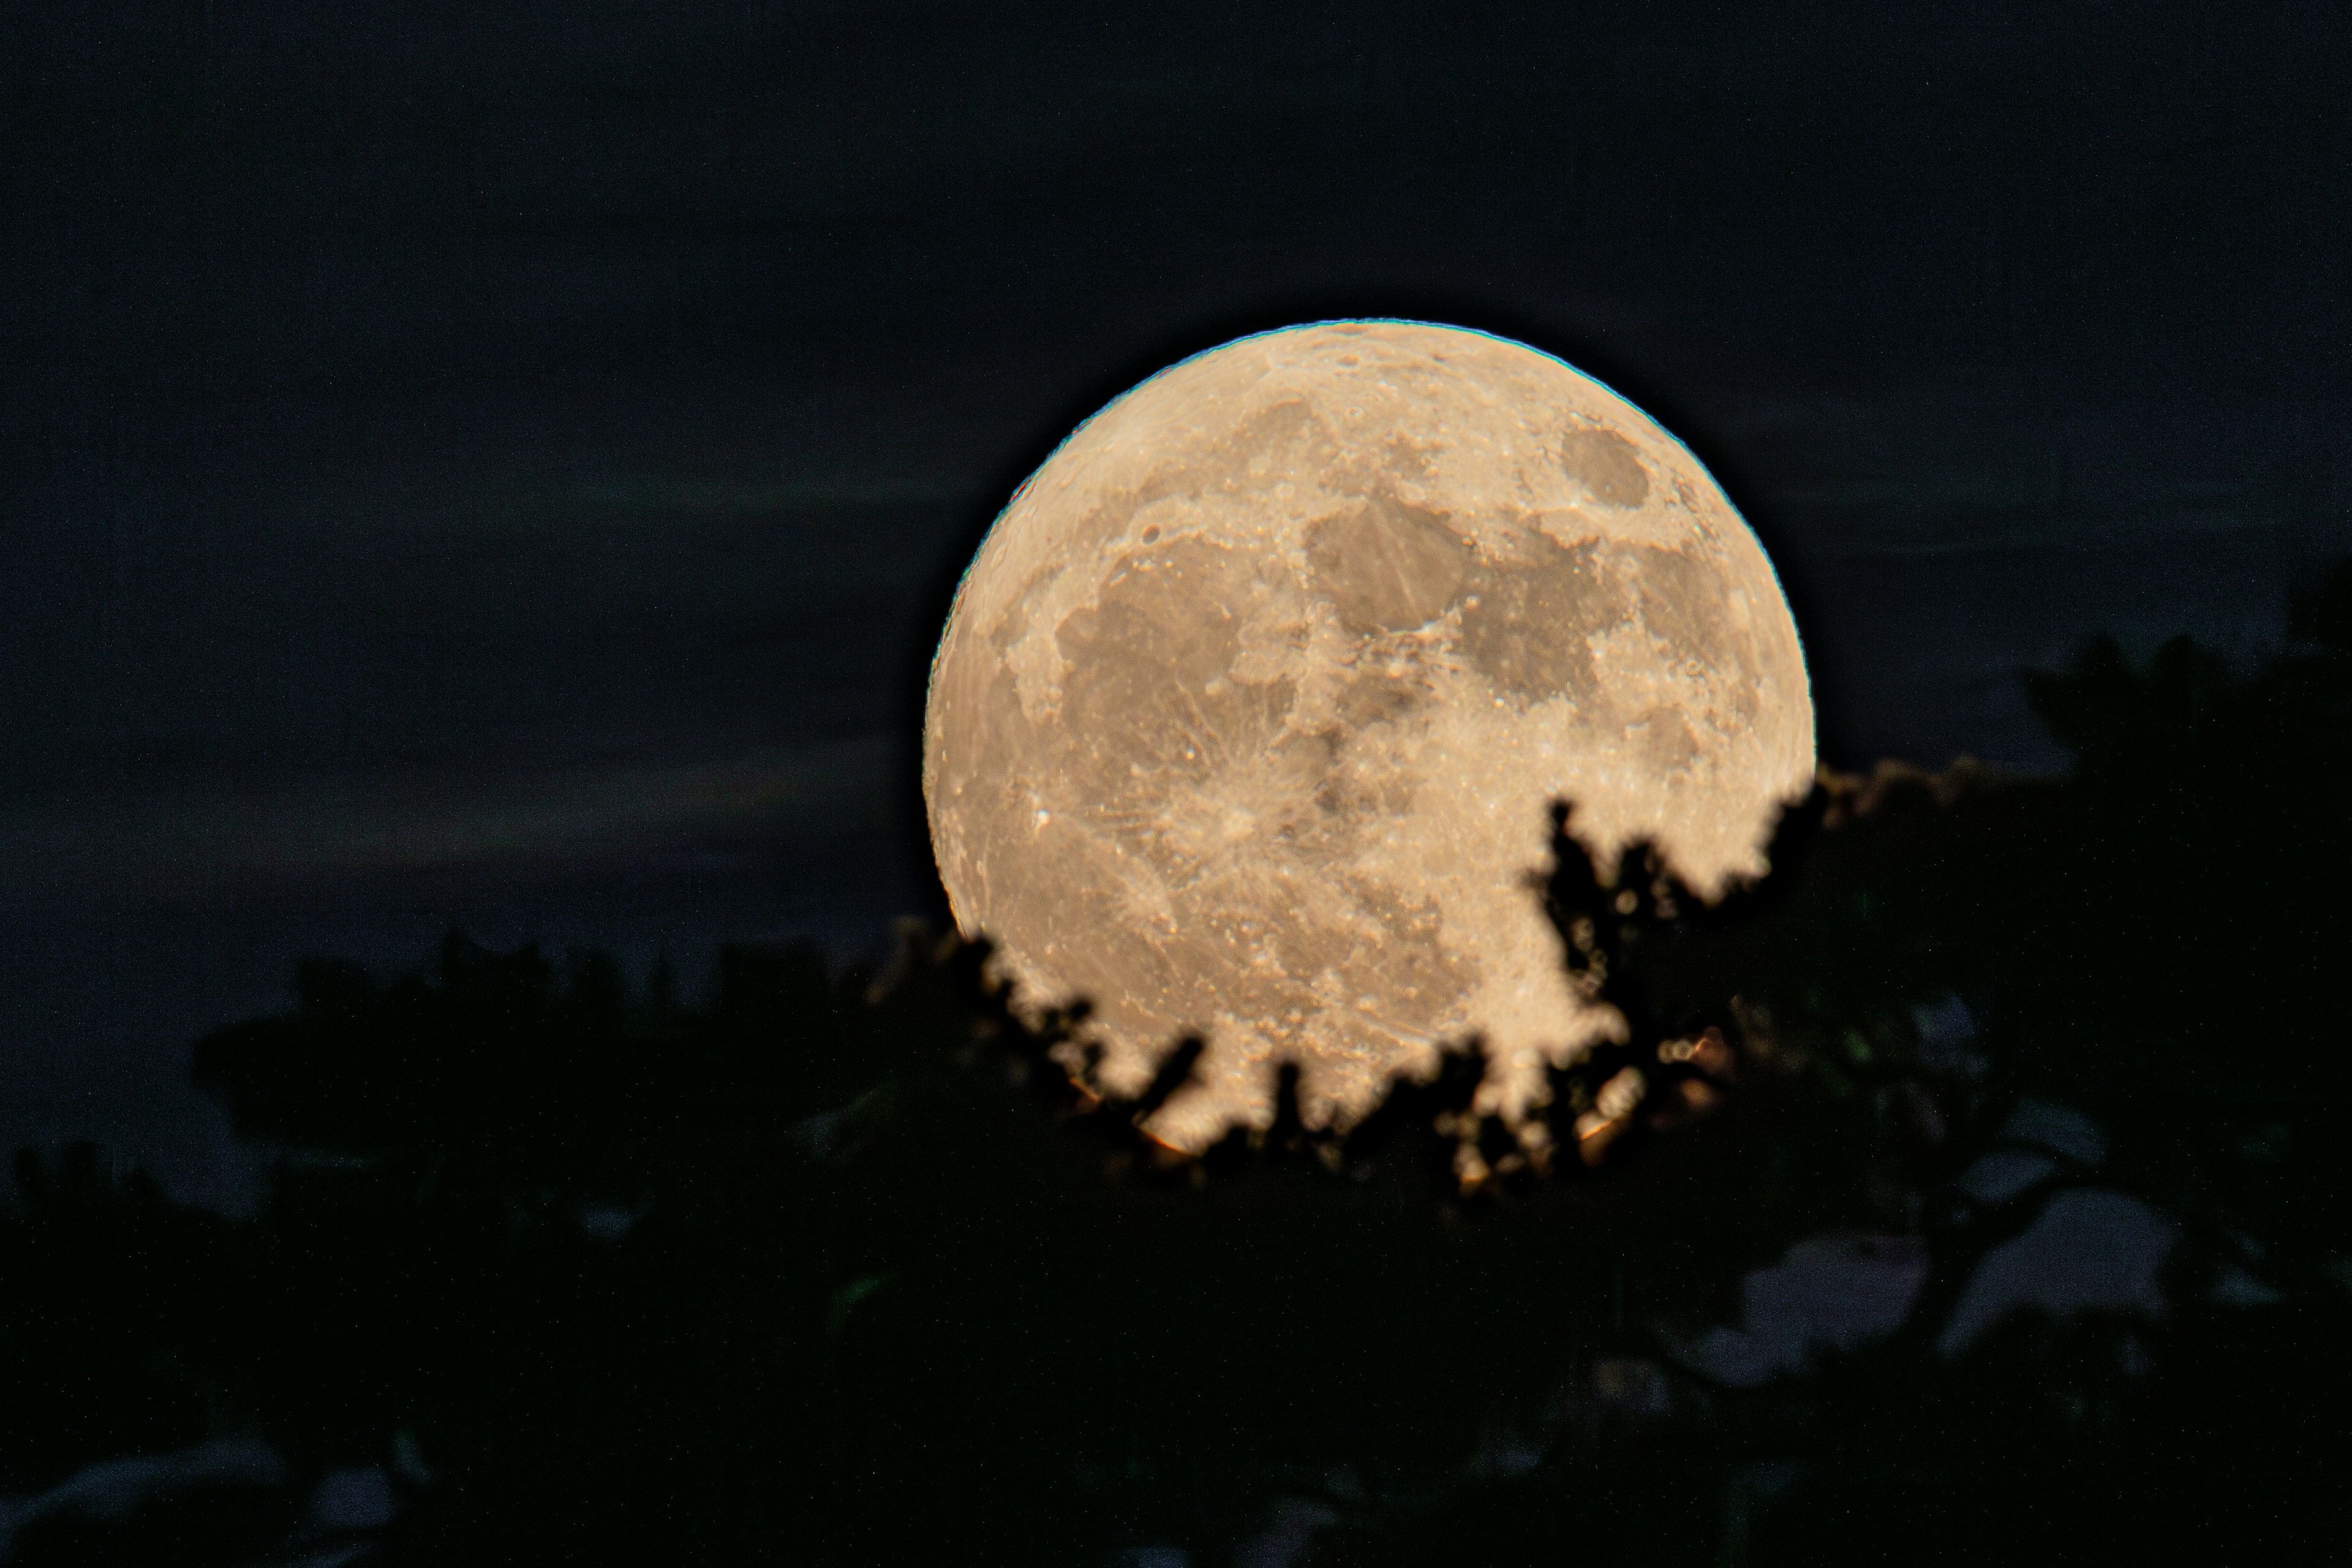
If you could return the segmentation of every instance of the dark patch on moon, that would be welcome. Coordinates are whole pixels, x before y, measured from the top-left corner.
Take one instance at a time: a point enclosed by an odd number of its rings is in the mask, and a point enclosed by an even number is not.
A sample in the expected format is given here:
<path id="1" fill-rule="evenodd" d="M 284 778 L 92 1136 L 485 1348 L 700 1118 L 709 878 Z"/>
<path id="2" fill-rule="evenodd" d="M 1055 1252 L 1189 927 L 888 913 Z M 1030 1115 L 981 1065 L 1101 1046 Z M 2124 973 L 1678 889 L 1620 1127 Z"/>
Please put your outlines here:
<path id="1" fill-rule="evenodd" d="M 1179 784 L 1207 779 L 1237 759 L 1255 756 L 1276 738 L 1291 703 L 1294 687 L 1286 679 L 1255 685 L 1230 679 L 1229 672 L 1241 649 L 1239 607 L 1249 604 L 1257 577 L 1280 564 L 1189 536 L 1121 558 L 1095 605 L 1072 611 L 1055 630 L 1055 647 L 1070 663 L 1056 733 L 1066 749 L 1063 764 L 1091 797 L 1106 803 L 1116 831 L 1148 848 L 1163 847 L 1149 826 Z"/>
<path id="2" fill-rule="evenodd" d="M 1312 527 L 1307 550 L 1318 587 L 1333 601 L 1344 626 L 1358 633 L 1408 631 L 1428 623 L 1455 600 L 1473 565 L 1467 545 L 1434 512 L 1407 505 L 1385 495 L 1373 495 Z"/>
<path id="3" fill-rule="evenodd" d="M 1328 769 L 1314 790 L 1314 802 L 1331 831 L 1339 836 L 1330 842 L 1343 842 L 1380 818 L 1402 816 L 1412 809 L 1417 791 L 1414 779 L 1398 767 L 1365 769 L 1336 764 Z"/>
<path id="4" fill-rule="evenodd" d="M 1339 717 L 1350 733 L 1360 733 L 1371 725 L 1391 722 L 1425 705 L 1432 700 L 1423 683 L 1379 673 L 1360 673 L 1346 682 L 1338 695 Z"/>
<path id="5" fill-rule="evenodd" d="M 1646 711 L 1631 728 L 1636 753 L 1654 776 L 1662 778 L 1688 772 L 1699 755 L 1700 744 L 1685 714 L 1672 708 L 1660 707 Z"/>
<path id="6" fill-rule="evenodd" d="M 1141 994 L 1166 994 L 1184 977 L 1159 945 L 1144 937 L 1144 928 L 1119 895 L 1120 868 L 1105 845 L 1076 826 L 1054 822 L 1042 832 L 1030 852 L 1051 860 L 1057 871 L 1050 895 L 1029 884 L 1006 904 L 1006 928 L 1017 931 L 1026 946 L 1055 965 L 1066 984 L 1096 1002 L 1097 1008 L 1121 1006 L 1141 986 Z M 1106 933 L 1116 935 L 1116 945 L 1105 945 Z"/>
<path id="7" fill-rule="evenodd" d="M 1709 668 L 1724 669 L 1738 662 L 1726 637 L 1734 626 L 1722 573 L 1685 551 L 1654 546 L 1622 547 L 1619 557 L 1632 568 L 1628 574 L 1638 594 L 1643 621 L 1652 635 Z"/>
<path id="8" fill-rule="evenodd" d="M 1470 578 L 1462 617 L 1461 645 L 1465 658 L 1503 691 L 1531 702 L 1565 695 L 1580 710 L 1591 710 L 1602 695 L 1588 637 L 1624 622 L 1630 608 L 1622 591 L 1603 578 L 1597 541 L 1565 549 L 1543 534 L 1529 540 L 1538 559 L 1531 563 L 1481 563 Z"/>
<path id="9" fill-rule="evenodd" d="M 1591 428 L 1570 431 L 1561 440 L 1562 468 L 1579 480 L 1596 500 L 1612 508 L 1630 510 L 1639 507 L 1649 495 L 1649 479 L 1632 444 L 1612 431 Z"/>
<path id="10" fill-rule="evenodd" d="M 1275 403 L 1246 416 L 1229 441 L 1221 443 L 1217 450 L 1170 465 L 1151 474 L 1135 493 L 1135 510 L 1171 496 L 1192 498 L 1222 489 L 1257 491 L 1285 481 L 1308 479 L 1338 452 L 1337 442 L 1315 408 L 1305 399 L 1293 397 Z"/>

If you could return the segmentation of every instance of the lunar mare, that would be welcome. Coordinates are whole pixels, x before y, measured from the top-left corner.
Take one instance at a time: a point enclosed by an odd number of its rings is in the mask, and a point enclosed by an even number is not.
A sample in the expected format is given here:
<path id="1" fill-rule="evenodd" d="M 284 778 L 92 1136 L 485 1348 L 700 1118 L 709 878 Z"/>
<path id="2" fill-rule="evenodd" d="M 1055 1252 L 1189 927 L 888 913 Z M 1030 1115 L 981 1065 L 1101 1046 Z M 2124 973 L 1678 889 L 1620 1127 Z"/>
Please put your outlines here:
<path id="1" fill-rule="evenodd" d="M 1182 1149 L 1271 1119 L 1275 1066 L 1296 1060 L 1308 1122 L 1346 1127 L 1375 1107 L 1398 1076 L 1427 1077 L 1444 1046 L 1477 1034 L 1489 1052 L 1481 1105 L 1517 1122 L 1543 1100 L 1546 1065 L 1567 1065 L 1622 1021 L 1570 989 L 1560 944 L 1527 879 L 1549 858 L 1550 801 L 1572 798 L 1579 834 L 1607 858 L 1633 837 L 1651 836 L 1704 894 L 1757 871 L 1775 809 L 1811 782 L 1814 716 L 1796 629 L 1763 549 L 1695 458 L 1634 406 L 1567 364 L 1509 341 L 1433 324 L 1328 322 L 1247 338 L 1183 362 L 1118 398 L 1065 441 L 999 516 L 961 585 L 930 675 L 923 781 L 937 859 L 959 926 L 992 937 L 1026 1008 L 1088 998 L 1103 1086 L 1132 1094 L 1181 1035 L 1204 1037 L 1196 1086 L 1168 1101 L 1150 1131 Z"/>

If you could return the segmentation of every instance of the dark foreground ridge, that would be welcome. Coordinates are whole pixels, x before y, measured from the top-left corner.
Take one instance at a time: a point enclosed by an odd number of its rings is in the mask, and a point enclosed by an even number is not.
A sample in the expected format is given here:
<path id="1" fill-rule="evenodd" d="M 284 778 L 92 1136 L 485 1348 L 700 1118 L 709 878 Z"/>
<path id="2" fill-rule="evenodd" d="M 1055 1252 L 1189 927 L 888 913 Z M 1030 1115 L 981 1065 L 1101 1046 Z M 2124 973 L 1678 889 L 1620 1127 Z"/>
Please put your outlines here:
<path id="1" fill-rule="evenodd" d="M 1192 1161 L 1153 1144 L 1137 1122 L 1186 1083 L 1183 1049 L 1138 1100 L 1105 1100 L 1055 1064 L 1083 1016 L 1024 1027 L 975 946 L 911 929 L 888 973 L 833 973 L 811 948 L 730 948 L 707 1005 L 681 1002 L 665 973 L 634 989 L 606 959 L 488 952 L 453 935 L 432 967 L 389 982 L 331 960 L 303 964 L 293 1010 L 216 1031 L 197 1050 L 198 1079 L 277 1163 L 263 1212 L 242 1223 L 178 1207 L 91 1150 L 20 1159 L 0 1249 L 0 1550 L 10 1563 L 1359 1563 L 1586 1560 L 1688 1563 L 2326 1560 L 2352 1533 L 2334 1450 L 2352 1405 L 2341 892 L 2352 866 L 2352 578 L 2342 573 L 2299 611 L 2297 646 L 2246 676 L 2179 642 L 2137 668 L 2106 647 L 2032 689 L 2079 765 L 2065 781 L 2007 780 L 1971 767 L 1829 779 L 1780 825 L 1767 880 L 1707 908 L 1644 846 L 1596 868 L 1564 808 L 1544 897 L 1577 981 L 1625 1013 L 1630 1037 L 1558 1075 L 1543 1131 L 1520 1137 L 1474 1113 L 1475 1043 L 1342 1140 L 1281 1117 Z"/>

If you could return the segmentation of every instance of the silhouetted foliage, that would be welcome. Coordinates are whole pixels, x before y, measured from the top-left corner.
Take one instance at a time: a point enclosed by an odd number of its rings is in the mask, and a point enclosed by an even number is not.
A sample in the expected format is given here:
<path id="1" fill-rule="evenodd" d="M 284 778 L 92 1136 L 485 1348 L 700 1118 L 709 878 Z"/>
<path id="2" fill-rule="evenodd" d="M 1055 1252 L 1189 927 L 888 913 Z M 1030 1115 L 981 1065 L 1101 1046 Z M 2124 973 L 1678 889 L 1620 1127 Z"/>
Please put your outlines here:
<path id="1" fill-rule="evenodd" d="M 667 965 L 635 992 L 609 959 L 489 952 L 453 934 L 431 968 L 387 980 L 335 960 L 303 963 L 289 1012 L 219 1029 L 197 1046 L 196 1076 L 276 1164 L 263 1212 L 243 1223 L 183 1209 L 89 1150 L 16 1160 L 17 1212 L 0 1236 L 0 1495 L 49 1500 L 0 1519 L 23 1563 L 291 1561 L 357 1545 L 382 1562 L 1106 1562 L 1155 1545 L 1208 1563 L 1294 1538 L 1297 1563 L 1639 1559 L 1662 1563 L 2109 1560 L 2161 1548 L 2227 1560 L 2319 1560 L 2345 1533 L 2326 1439 L 2345 1419 L 2352 1247 L 2346 1226 L 2341 983 L 2352 682 L 2342 572 L 2298 605 L 2295 645 L 2244 676 L 2184 642 L 2136 668 L 2110 643 L 2028 686 L 2078 765 L 2066 780 L 2010 779 L 1974 766 L 1828 777 L 1779 825 L 1765 880 L 1708 905 L 1649 844 L 1591 856 L 1566 804 L 1538 884 L 1574 982 L 1622 1014 L 1625 1036 L 1552 1075 L 1546 1113 L 1516 1130 L 1482 1112 L 1475 1040 L 1343 1137 L 1305 1126 L 1286 1070 L 1273 1123 L 1187 1159 L 1139 1126 L 1188 1084 L 1198 1046 L 1178 1044 L 1141 1096 L 1111 1097 L 1084 1071 L 1085 1010 L 1025 1018 L 975 945 L 908 926 L 887 972 L 833 971 L 811 946 L 729 948 L 709 1005 L 681 1004 Z M 2168 1310 L 2011 1314 L 1949 1352 L 1937 1339 L 1984 1261 L 2036 1226 L 2054 1191 L 2129 1192 L 2178 1222 Z M 1898 1328 L 1815 1351 L 1786 1376 L 1729 1380 L 1690 1349 L 1711 1326 L 1741 1321 L 1741 1277 L 1824 1235 L 1916 1248 L 1924 1277 Z M 110 1521 L 88 1467 L 121 1455 L 180 1455 L 148 1502 Z M 323 1477 L 383 1477 L 389 1523 L 295 1507 Z M 2053 1102 L 2089 1116 L 2104 1148 L 2051 1154 L 2026 1135 Z M 2013 1189 L 1983 1179 L 1992 1157 L 2032 1173 Z"/>

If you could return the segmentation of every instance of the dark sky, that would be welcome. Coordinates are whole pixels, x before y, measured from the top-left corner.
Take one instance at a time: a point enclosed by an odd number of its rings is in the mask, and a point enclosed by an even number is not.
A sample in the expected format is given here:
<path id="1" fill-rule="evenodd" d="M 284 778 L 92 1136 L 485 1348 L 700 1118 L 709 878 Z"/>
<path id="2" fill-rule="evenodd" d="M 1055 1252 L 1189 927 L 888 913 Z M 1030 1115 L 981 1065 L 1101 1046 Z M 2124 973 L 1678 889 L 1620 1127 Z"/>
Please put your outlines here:
<path id="1" fill-rule="evenodd" d="M 1518 336 L 1602 376 L 1688 441 L 1758 527 L 1791 591 L 1817 680 L 1826 756 L 2053 764 L 2013 677 L 2106 627 L 2138 652 L 2184 629 L 2246 658 L 2277 637 L 2287 584 L 2352 541 L 2352 26 L 2339 5 L 2021 5 L 1126 6 L 185 0 L 114 6 L 17 0 L 0 16 L 0 1142 L 100 1135 L 189 1195 L 234 1196 L 219 1126 L 184 1089 L 185 1047 L 202 1027 L 278 1002 L 299 952 L 414 963 L 453 920 L 489 941 L 595 942 L 698 972 L 719 939 L 803 931 L 854 951 L 929 894 L 911 766 L 923 666 L 953 583 L 995 508 L 1075 422 L 1152 369 L 1244 331 L 1346 313 L 1421 316 Z"/>

